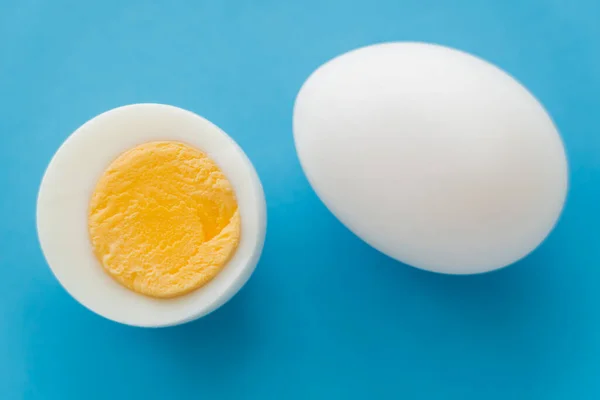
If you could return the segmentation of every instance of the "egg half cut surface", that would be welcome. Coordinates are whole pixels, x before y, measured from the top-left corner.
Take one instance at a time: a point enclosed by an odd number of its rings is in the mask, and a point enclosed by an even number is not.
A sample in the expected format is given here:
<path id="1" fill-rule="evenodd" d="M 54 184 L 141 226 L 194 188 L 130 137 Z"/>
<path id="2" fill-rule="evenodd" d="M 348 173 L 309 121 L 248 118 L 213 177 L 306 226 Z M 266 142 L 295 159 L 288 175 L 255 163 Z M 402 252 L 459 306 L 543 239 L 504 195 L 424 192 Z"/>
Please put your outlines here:
<path id="1" fill-rule="evenodd" d="M 248 280 L 258 261 L 264 243 L 266 219 L 264 194 L 257 174 L 245 154 L 227 134 L 201 116 L 176 107 L 157 104 L 137 104 L 113 109 L 90 120 L 71 135 L 59 149 L 48 166 L 39 191 L 37 210 L 38 233 L 43 252 L 54 274 L 69 293 L 84 306 L 109 319 L 130 325 L 154 327 L 180 324 L 206 315 L 228 301 Z"/>
<path id="2" fill-rule="evenodd" d="M 453 274 L 482 273 L 503 267 L 524 257 L 544 240 L 555 225 L 563 208 L 567 191 L 568 171 L 564 146 L 551 118 L 533 95 L 504 71 L 479 58 L 460 51 L 432 44 L 399 42 L 375 45 L 355 50 L 333 59 L 316 70 L 302 86 L 295 103 L 293 121 L 295 144 L 303 168 L 313 188 L 329 209 L 353 232 L 375 248 L 400 261 L 425 270 Z"/>

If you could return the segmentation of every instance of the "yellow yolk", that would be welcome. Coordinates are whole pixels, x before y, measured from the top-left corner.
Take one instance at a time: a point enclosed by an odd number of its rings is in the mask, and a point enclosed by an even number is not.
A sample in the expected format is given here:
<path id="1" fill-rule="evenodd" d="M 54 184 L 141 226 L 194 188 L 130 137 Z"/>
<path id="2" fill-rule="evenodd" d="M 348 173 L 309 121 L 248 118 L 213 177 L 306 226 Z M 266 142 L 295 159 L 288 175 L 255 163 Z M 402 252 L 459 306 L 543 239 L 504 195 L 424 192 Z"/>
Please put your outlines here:
<path id="1" fill-rule="evenodd" d="M 240 240 L 240 217 L 234 191 L 230 183 L 216 164 L 202 152 L 182 143 L 172 142 L 151 142 L 139 146 L 120 155 L 107 169 L 98 182 L 90 202 L 88 226 L 94 252 L 106 271 L 121 284 L 136 292 L 153 297 L 168 298 L 185 294 L 204 285 L 219 273 L 234 253 Z"/>

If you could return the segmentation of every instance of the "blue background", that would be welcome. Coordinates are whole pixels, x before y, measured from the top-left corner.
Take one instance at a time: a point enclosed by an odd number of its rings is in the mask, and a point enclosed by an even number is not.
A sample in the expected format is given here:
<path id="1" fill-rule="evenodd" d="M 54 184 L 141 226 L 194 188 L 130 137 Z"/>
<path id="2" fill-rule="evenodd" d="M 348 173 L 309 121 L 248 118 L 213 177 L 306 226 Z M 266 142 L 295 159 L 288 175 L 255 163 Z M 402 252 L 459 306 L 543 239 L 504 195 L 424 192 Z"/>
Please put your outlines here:
<path id="1" fill-rule="evenodd" d="M 596 0 L 383 1 L 317 0 L 126 1 L 0 0 L 0 267 L 0 398 L 5 399 L 354 399 L 600 399 L 600 205 L 600 2 Z M 336 55 L 356 47 L 387 40 L 432 41 L 470 51 L 501 66 L 526 85 L 546 106 L 563 134 L 570 160 L 571 182 L 568 204 L 558 227 L 541 248 L 511 268 L 482 276 L 454 277 L 421 272 L 392 261 L 362 243 L 333 218 L 311 190 L 295 156 L 291 129 L 292 103 L 302 83 L 317 66 Z M 120 326 L 88 312 L 69 297 L 52 276 L 39 249 L 35 229 L 35 196 L 45 167 L 63 140 L 84 121 L 107 109 L 134 102 L 164 102 L 187 108 L 214 121 L 238 141 L 253 161 L 262 180 L 268 203 L 269 222 L 265 253 L 251 281 L 230 303 L 206 318 L 181 327 L 147 330 Z"/>

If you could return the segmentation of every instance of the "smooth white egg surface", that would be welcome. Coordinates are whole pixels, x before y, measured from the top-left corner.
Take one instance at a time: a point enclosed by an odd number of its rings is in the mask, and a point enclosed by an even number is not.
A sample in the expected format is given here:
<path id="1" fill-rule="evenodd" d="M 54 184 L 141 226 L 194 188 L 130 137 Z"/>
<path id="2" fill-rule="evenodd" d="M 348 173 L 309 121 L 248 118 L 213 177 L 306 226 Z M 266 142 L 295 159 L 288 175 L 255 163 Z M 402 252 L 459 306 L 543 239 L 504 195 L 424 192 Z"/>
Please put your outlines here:
<path id="1" fill-rule="evenodd" d="M 42 250 L 51 269 L 64 288 L 78 301 L 92 311 L 114 321 L 136 326 L 155 327 L 180 324 L 206 315 L 226 302 L 246 283 L 256 266 L 264 243 L 266 224 L 266 209 L 263 191 L 257 174 L 245 154 L 229 136 L 209 121 L 191 112 L 172 106 L 156 104 L 137 104 L 113 109 L 90 120 L 74 132 L 63 144 L 52 159 L 42 180 L 37 203 L 37 228 Z M 197 221 L 208 220 L 207 213 L 213 213 L 218 221 L 204 226 Z M 203 167 L 203 184 L 195 174 L 193 166 Z M 158 237 L 159 246 L 152 247 L 150 242 Z M 182 260 L 192 264 L 180 266 L 173 264 Z M 178 181 L 164 181 L 169 176 L 174 176 Z M 172 241 L 159 239 L 164 229 L 164 238 Z M 143 189 L 146 193 L 135 193 Z"/>
<path id="2" fill-rule="evenodd" d="M 513 78 L 495 66 L 463 52 L 436 45 L 417 43 L 388 43 L 363 48 L 341 55 L 318 68 L 306 81 L 297 97 L 293 118 L 295 143 L 302 166 L 313 188 L 329 209 L 353 232 L 375 248 L 396 259 L 421 269 L 450 274 L 466 274 L 486 272 L 508 265 L 527 255 L 543 241 L 555 225 L 565 202 L 568 180 L 567 162 L 562 141 L 551 119 L 537 100 Z"/>

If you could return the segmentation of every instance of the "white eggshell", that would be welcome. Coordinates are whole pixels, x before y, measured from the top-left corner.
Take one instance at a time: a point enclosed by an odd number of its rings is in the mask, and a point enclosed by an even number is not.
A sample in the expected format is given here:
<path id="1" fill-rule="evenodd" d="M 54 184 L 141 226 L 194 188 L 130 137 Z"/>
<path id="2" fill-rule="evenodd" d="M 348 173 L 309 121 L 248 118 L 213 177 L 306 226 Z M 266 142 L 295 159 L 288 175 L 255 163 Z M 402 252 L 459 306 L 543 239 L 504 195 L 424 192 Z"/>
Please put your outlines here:
<path id="1" fill-rule="evenodd" d="M 261 253 L 265 236 L 266 208 L 261 183 L 252 165 L 244 153 L 228 135 L 204 118 L 180 108 L 158 104 L 138 104 L 117 108 L 104 113 L 85 123 L 68 138 L 54 156 L 47 169 L 40 187 L 37 205 L 37 226 L 40 243 L 48 264 L 63 287 L 84 306 L 98 314 L 120 323 L 145 327 L 156 327 L 180 324 L 203 316 L 224 304 L 245 284 L 254 270 Z M 92 252 L 88 231 L 88 208 L 91 195 L 99 178 L 110 163 L 122 153 L 140 144 L 158 140 L 170 140 L 184 142 L 205 152 L 216 162 L 227 177 L 235 190 L 241 217 L 241 240 L 235 254 L 220 273 L 206 285 L 186 295 L 171 299 L 157 299 L 138 294 L 119 284 L 107 274 Z"/>
<path id="2" fill-rule="evenodd" d="M 378 250 L 409 265 L 436 272 L 455 274 L 481 273 L 508 265 L 527 255 L 543 241 L 556 223 L 564 204 L 568 183 L 567 163 L 563 144 L 551 119 L 537 100 L 513 78 L 493 65 L 463 52 L 435 45 L 415 43 L 387 43 L 359 49 L 340 56 L 317 69 L 304 84 L 296 100 L 293 119 L 295 143 L 302 166 L 311 184 L 324 203 L 350 230 Z"/>

